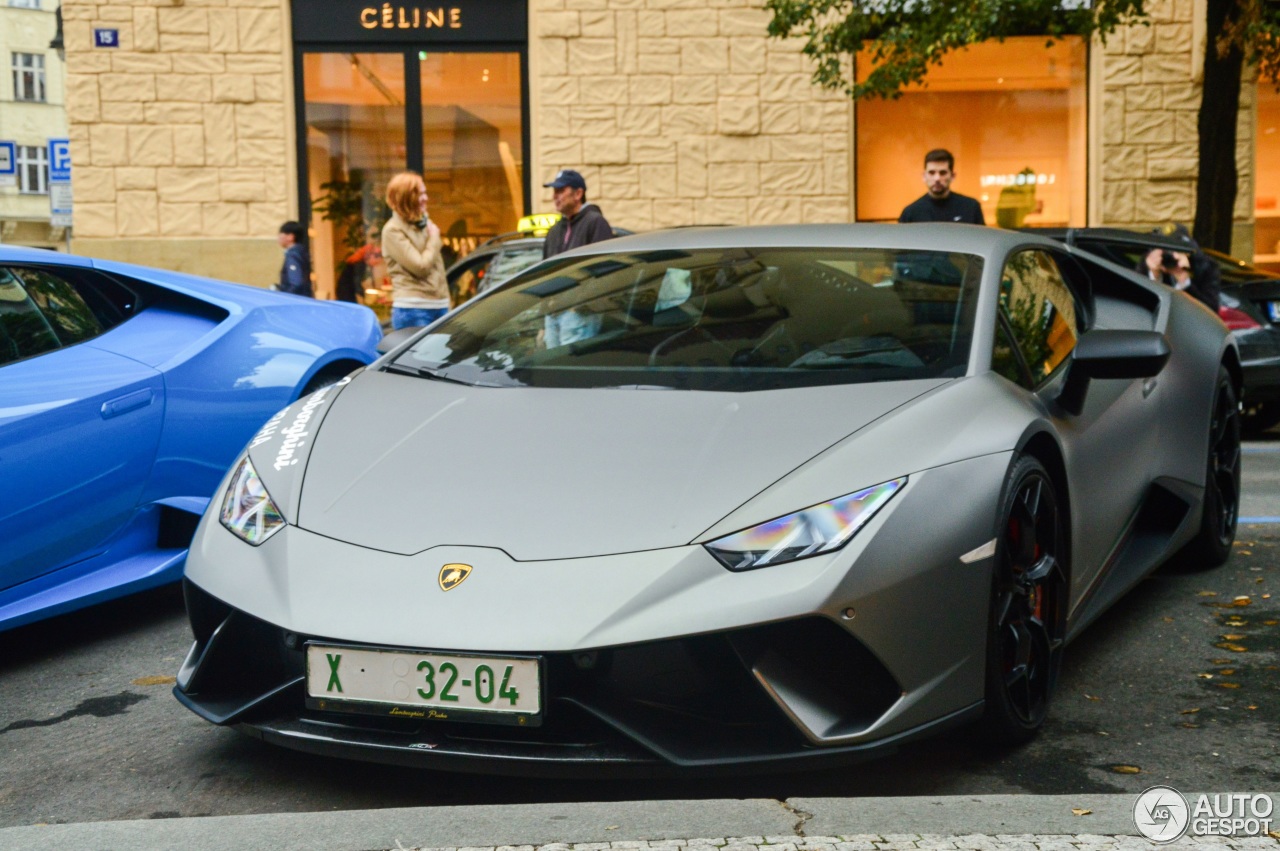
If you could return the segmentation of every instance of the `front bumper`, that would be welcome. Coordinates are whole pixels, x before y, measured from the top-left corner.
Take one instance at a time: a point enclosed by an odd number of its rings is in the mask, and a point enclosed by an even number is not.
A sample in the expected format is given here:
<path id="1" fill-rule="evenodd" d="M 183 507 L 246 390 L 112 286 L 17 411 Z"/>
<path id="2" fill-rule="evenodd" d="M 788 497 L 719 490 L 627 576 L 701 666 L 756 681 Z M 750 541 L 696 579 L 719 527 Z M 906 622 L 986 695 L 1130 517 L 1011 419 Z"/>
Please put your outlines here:
<path id="1" fill-rule="evenodd" d="M 253 737 L 301 751 L 434 769 L 546 776 L 645 775 L 813 767 L 882 755 L 909 739 L 974 719 L 982 711 L 980 702 L 918 727 L 881 738 L 842 746 L 816 746 L 801 733 L 786 707 L 803 703 L 848 736 L 871 728 L 902 696 L 901 686 L 865 646 L 837 624 L 817 616 L 718 633 L 581 652 L 541 653 L 545 682 L 541 725 L 520 727 L 310 709 L 305 702 L 305 644 L 323 637 L 298 635 L 226 605 L 187 580 L 184 589 L 196 639 L 181 670 L 174 693 L 183 704 L 212 723 L 235 726 Z M 784 690 L 783 702 L 771 695 Z"/>

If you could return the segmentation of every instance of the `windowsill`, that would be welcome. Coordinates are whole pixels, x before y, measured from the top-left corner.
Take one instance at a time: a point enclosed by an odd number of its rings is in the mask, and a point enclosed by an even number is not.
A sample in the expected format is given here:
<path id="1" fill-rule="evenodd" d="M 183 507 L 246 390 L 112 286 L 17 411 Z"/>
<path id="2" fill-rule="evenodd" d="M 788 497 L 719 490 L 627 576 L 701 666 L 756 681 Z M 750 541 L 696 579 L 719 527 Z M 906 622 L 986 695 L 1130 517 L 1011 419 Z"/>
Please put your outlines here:
<path id="1" fill-rule="evenodd" d="M 19 98 L 16 98 L 12 101 L 15 103 L 22 103 L 43 104 L 47 105 L 49 102 L 46 100 L 31 100 Z"/>

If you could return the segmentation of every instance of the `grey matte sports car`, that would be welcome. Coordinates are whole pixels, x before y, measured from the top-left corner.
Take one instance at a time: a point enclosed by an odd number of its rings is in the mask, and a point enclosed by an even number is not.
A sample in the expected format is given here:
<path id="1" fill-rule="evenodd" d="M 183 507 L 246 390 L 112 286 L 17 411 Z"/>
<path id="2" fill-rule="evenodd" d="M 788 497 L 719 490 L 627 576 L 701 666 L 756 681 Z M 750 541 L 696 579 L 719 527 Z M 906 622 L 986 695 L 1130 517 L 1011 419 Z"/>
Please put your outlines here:
<path id="1" fill-rule="evenodd" d="M 609 241 L 540 265 L 428 327 L 363 371 L 278 413 L 253 440 L 223 484 L 190 549 L 185 588 L 194 637 L 174 694 L 201 717 L 298 750 L 439 768 L 538 774 L 793 767 L 859 758 L 962 722 L 980 722 L 997 742 L 1021 742 L 1041 727 L 1067 641 L 1176 550 L 1206 567 L 1226 560 L 1235 533 L 1240 473 L 1237 351 L 1221 322 L 1197 302 L 1106 261 L 1029 234 L 952 225 L 684 229 Z"/>

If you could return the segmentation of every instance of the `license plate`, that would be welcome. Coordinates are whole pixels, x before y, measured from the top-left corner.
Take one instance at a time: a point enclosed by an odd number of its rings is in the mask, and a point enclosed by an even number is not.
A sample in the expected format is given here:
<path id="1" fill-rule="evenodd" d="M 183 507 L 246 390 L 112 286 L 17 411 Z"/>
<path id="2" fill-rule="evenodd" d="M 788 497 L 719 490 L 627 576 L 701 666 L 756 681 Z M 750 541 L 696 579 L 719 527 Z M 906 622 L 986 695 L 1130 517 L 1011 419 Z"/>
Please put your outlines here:
<path id="1" fill-rule="evenodd" d="M 486 656 L 386 650 L 329 645 L 307 644 L 307 705 L 313 708 L 429 720 L 462 720 L 521 725 L 532 724 L 541 711 L 539 658 L 533 657 Z"/>
<path id="2" fill-rule="evenodd" d="M 1273 322 L 1280 323 L 1280 301 L 1271 301 L 1267 303 L 1267 310 L 1269 318 Z"/>

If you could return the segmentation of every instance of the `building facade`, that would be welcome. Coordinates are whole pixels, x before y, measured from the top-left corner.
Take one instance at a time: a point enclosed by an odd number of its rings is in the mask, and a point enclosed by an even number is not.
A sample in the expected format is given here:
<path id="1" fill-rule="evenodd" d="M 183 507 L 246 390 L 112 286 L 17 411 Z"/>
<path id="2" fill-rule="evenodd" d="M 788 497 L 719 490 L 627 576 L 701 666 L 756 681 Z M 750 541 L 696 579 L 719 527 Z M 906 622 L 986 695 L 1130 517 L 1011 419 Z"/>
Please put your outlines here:
<path id="1" fill-rule="evenodd" d="M 957 53 L 899 100 L 859 102 L 815 88 L 798 44 L 765 38 L 768 15 L 752 0 L 451 0 L 449 4 L 318 0 L 64 0 L 68 114 L 75 178 L 74 250 L 261 284 L 274 280 L 280 257 L 273 235 L 286 218 L 309 221 L 318 292 L 331 292 L 345 260 L 386 217 L 380 195 L 389 176 L 408 167 L 426 175 L 431 213 L 455 255 L 513 226 L 522 214 L 549 209 L 550 191 L 540 188 L 561 166 L 582 170 L 594 200 L 616 226 L 642 230 L 676 225 L 887 220 L 922 193 L 920 155 L 934 146 L 956 153 L 957 190 L 980 199 L 989 224 L 1152 226 L 1193 217 L 1204 0 L 1155 0 L 1150 25 L 1126 28 L 1103 43 L 1014 39 Z M 1276 179 L 1255 192 L 1255 157 L 1273 157 L 1254 124 L 1270 118 L 1250 83 L 1241 114 L 1236 251 L 1249 256 L 1266 209 L 1280 217 L 1280 139 L 1276 139 Z M 94 31 L 116 30 L 118 47 L 95 47 Z M 1280 235 L 1259 230 L 1259 244 L 1270 253 Z"/>
<path id="2" fill-rule="evenodd" d="M 64 65 L 58 51 L 50 46 L 57 32 L 55 0 L 0 0 L 0 58 L 7 72 L 0 81 L 0 142 L 12 144 L 12 174 L 0 174 L 0 242 L 47 248 L 66 248 L 66 228 L 52 225 L 49 188 L 49 141 L 67 137 L 67 120 L 64 105 Z M 0 159 L 11 157 L 6 145 Z"/>

